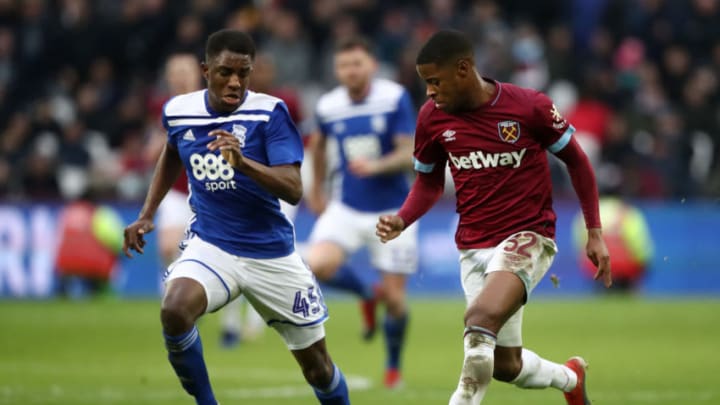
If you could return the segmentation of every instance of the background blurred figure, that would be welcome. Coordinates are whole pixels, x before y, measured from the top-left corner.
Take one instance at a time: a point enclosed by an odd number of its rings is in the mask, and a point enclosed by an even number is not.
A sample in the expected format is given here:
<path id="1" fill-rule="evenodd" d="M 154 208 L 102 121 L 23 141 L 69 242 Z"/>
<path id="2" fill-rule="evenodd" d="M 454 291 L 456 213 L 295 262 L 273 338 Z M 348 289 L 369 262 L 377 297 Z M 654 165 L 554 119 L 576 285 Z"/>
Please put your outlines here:
<path id="1" fill-rule="evenodd" d="M 600 201 L 600 214 L 603 227 L 603 234 L 609 253 L 612 258 L 613 284 L 609 291 L 615 291 L 630 292 L 635 291 L 641 286 L 653 257 L 654 251 L 653 242 L 646 219 L 641 211 L 629 203 L 614 197 L 603 197 Z M 578 213 L 573 222 L 573 237 L 582 269 L 591 281 L 596 269 L 588 259 L 585 250 L 587 236 L 584 230 L 584 224 L 582 214 Z"/>
<path id="2" fill-rule="evenodd" d="M 406 300 L 406 279 L 417 270 L 417 227 L 410 227 L 403 237 L 391 244 L 382 244 L 374 237 L 376 217 L 398 208 L 409 188 L 407 173 L 412 166 L 412 141 L 414 132 L 415 114 L 407 89 L 394 82 L 374 77 L 378 67 L 369 43 L 360 37 L 350 37 L 337 43 L 335 50 L 335 74 L 341 84 L 323 95 L 317 105 L 318 134 L 312 142 L 313 170 L 313 185 L 307 201 L 313 211 L 320 215 L 309 238 L 310 244 L 306 257 L 307 264 L 319 280 L 330 286 L 350 292 L 361 298 L 364 324 L 364 339 L 369 340 L 375 332 L 375 307 L 381 297 L 386 309 L 383 325 L 387 355 L 385 385 L 391 389 L 400 385 L 400 358 L 407 326 L 409 309 Z M 347 264 L 348 258 L 362 247 L 369 249 L 371 266 L 381 274 L 382 288 L 372 288 Z M 328 168 L 326 159 L 327 139 L 336 139 L 340 175 L 338 193 L 329 199 L 323 185 Z"/>
<path id="3" fill-rule="evenodd" d="M 59 278 L 58 292 L 62 297 L 72 297 L 86 293 L 96 297 L 107 296 L 111 293 L 110 283 L 122 246 L 122 233 L 124 226 L 123 221 L 113 208 L 105 205 L 97 204 L 88 194 L 65 207 L 61 215 L 59 232 L 60 236 L 56 259 L 56 267 Z"/>

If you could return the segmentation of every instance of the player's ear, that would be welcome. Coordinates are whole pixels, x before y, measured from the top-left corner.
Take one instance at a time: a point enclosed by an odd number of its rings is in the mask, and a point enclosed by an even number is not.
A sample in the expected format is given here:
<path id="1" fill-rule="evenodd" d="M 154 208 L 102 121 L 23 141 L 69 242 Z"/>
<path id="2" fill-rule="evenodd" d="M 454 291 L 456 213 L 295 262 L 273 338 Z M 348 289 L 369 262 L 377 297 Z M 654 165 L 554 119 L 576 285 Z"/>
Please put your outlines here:
<path id="1" fill-rule="evenodd" d="M 462 78 L 469 76 L 472 70 L 472 64 L 470 60 L 466 58 L 461 58 L 457 60 L 456 65 L 456 71 L 459 77 L 464 77 Z"/>
<path id="2" fill-rule="evenodd" d="M 208 75 L 209 77 L 208 71 L 209 73 L 209 68 L 208 64 L 204 61 L 203 60 L 200 64 L 202 72 L 202 74 L 205 80 L 208 81 L 209 79 Z"/>

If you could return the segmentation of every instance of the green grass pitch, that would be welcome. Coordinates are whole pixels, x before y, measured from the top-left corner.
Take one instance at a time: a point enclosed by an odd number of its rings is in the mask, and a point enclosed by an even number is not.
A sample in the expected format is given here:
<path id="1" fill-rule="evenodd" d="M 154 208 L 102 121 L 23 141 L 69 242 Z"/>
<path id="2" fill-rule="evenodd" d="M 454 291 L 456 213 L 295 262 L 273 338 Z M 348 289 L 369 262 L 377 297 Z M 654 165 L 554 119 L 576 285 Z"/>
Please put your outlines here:
<path id="1" fill-rule="evenodd" d="M 195 403 L 182 390 L 166 360 L 159 327 L 158 302 L 152 300 L 75 302 L 45 301 L 0 301 L 0 404 L 34 404 L 81 405 L 85 404 L 178 405 Z M 526 345 L 548 359 L 562 361 L 574 354 L 582 354 L 590 364 L 588 391 L 595 404 L 641 405 L 646 404 L 720 404 L 720 300 L 650 300 L 634 298 L 589 298 L 574 300 L 537 299 L 526 308 L 524 338 Z M 381 386 L 384 356 L 381 335 L 368 345 L 359 339 L 359 314 L 355 300 L 329 299 L 331 318 L 326 324 L 330 351 L 349 379 L 353 404 L 446 404 L 455 385 L 462 360 L 462 300 L 458 299 L 413 300 L 410 327 L 404 359 L 404 388 L 389 392 Z M 272 330 L 258 341 L 244 343 L 232 351 L 219 348 L 217 314 L 205 317 L 200 327 L 211 379 L 221 404 L 317 404 L 290 355 Z M 553 390 L 523 390 L 493 381 L 483 405 L 518 404 L 565 404 L 560 392 Z"/>

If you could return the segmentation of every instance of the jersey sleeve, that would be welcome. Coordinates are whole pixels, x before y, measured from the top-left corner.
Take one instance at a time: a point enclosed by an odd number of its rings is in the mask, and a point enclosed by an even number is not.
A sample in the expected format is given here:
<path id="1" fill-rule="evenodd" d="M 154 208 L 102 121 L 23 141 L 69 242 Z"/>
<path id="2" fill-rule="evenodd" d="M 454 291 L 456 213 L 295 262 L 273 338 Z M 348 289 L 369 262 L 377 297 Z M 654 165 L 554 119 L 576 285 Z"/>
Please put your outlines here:
<path id="1" fill-rule="evenodd" d="M 575 129 L 560 113 L 550 98 L 543 93 L 537 92 L 534 104 L 533 119 L 534 132 L 537 140 L 543 147 L 553 153 L 556 153 L 563 149 L 569 142 Z"/>
<path id="2" fill-rule="evenodd" d="M 170 126 L 168 122 L 167 109 L 168 105 L 172 99 L 172 98 L 163 105 L 162 110 L 161 119 L 161 123 L 166 132 L 167 136 L 168 143 L 169 143 L 177 148 L 177 137 L 172 136 L 170 129 Z"/>
<path id="3" fill-rule="evenodd" d="M 413 105 L 409 95 L 407 91 L 403 90 L 401 97 L 399 99 L 397 109 L 392 115 L 391 132 L 394 135 L 407 135 L 411 136 L 414 135 L 416 118 Z"/>
<path id="4" fill-rule="evenodd" d="M 268 162 L 270 166 L 289 164 L 301 163 L 303 158 L 303 144 L 299 132 L 291 119 L 287 108 L 283 102 L 279 102 L 274 109 L 266 127 L 266 151 L 268 158 Z"/>
<path id="5" fill-rule="evenodd" d="M 422 173 L 431 173 L 438 168 L 444 170 L 447 158 L 446 154 L 440 144 L 434 141 L 426 126 L 422 109 L 418 119 L 415 133 L 414 166 L 415 170 Z"/>

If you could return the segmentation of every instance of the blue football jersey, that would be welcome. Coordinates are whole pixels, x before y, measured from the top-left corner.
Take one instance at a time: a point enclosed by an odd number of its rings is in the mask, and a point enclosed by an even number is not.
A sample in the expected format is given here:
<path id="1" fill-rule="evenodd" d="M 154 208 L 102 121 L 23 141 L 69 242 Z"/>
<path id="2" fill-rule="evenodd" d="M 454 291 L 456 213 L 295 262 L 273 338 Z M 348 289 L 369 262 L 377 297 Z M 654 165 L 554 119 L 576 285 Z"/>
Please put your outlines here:
<path id="1" fill-rule="evenodd" d="M 348 169 L 348 162 L 358 158 L 376 159 L 391 152 L 394 148 L 394 137 L 399 136 L 413 136 L 415 126 L 415 113 L 409 94 L 400 84 L 384 79 L 374 79 L 366 98 L 360 102 L 353 102 L 344 86 L 340 86 L 323 95 L 317 104 L 316 117 L 320 133 L 325 137 L 336 137 L 339 151 L 340 171 L 341 175 L 340 198 L 343 203 L 357 210 L 367 212 L 377 212 L 400 207 L 409 191 L 408 180 L 405 173 L 398 173 L 360 178 L 352 174 Z"/>
<path id="2" fill-rule="evenodd" d="M 302 163 L 303 147 L 300 135 L 290 117 L 283 100 L 265 94 L 248 91 L 245 99 L 238 109 L 229 114 L 219 114 L 210 108 L 206 89 L 174 97 L 164 105 L 162 121 L 167 130 L 169 143 L 176 146 L 187 172 L 190 192 L 189 202 L 195 214 L 190 225 L 190 231 L 205 240 L 232 254 L 245 257 L 262 259 L 286 256 L 294 251 L 294 227 L 281 211 L 278 198 L 263 189 L 253 180 L 236 170 L 225 161 L 219 151 L 210 151 L 206 145 L 216 137 L 207 134 L 214 129 L 223 129 L 231 133 L 239 139 L 242 153 L 245 157 L 268 166 Z"/>

